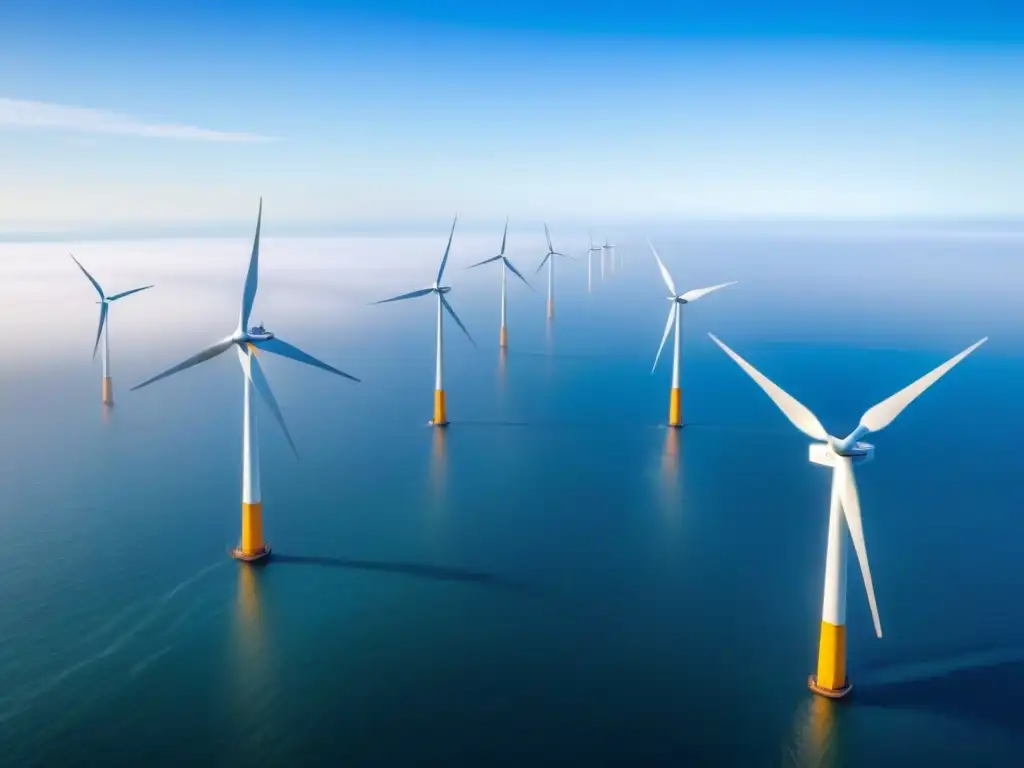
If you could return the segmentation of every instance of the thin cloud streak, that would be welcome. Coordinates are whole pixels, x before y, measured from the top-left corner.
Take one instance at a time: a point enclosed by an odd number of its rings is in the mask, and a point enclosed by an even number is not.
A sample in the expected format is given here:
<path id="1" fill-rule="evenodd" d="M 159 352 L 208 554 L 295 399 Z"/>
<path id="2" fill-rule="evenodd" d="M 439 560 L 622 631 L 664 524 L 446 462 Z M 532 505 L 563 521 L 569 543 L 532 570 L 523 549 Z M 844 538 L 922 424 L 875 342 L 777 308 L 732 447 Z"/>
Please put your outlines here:
<path id="1" fill-rule="evenodd" d="M 277 141 L 277 138 L 242 132 L 227 132 L 180 124 L 147 122 L 121 113 L 106 110 L 0 97 L 0 127 L 31 128 L 70 131 L 81 133 L 192 141 L 233 142 L 240 143 Z"/>

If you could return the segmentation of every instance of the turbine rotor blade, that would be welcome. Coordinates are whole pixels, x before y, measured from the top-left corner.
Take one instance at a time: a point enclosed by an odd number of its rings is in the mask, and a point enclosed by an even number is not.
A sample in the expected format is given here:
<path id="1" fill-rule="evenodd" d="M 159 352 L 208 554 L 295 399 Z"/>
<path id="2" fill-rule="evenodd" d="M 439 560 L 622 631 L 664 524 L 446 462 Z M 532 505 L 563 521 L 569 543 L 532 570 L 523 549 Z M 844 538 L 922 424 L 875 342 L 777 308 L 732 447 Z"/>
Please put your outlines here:
<path id="1" fill-rule="evenodd" d="M 448 242 L 437 274 L 436 283 L 440 285 L 445 268 L 449 255 L 455 228 L 457 223 L 457 215 L 456 215 L 452 225 Z"/>
<path id="2" fill-rule="evenodd" d="M 676 312 L 681 311 L 678 302 L 672 302 L 663 335 L 651 372 L 653 374 L 658 364 L 662 352 L 666 342 L 671 332 Z"/>
<path id="3" fill-rule="evenodd" d="M 426 288 L 404 294 L 384 300 L 373 302 L 374 305 L 409 299 L 427 295 L 434 292 L 434 288 Z"/>
<path id="4" fill-rule="evenodd" d="M 506 217 L 506 220 L 503 235 L 501 248 L 500 255 L 504 256 L 505 251 L 506 247 L 507 235 L 508 221 L 508 217 Z"/>
<path id="5" fill-rule="evenodd" d="M 849 533 L 860 567 L 867 595 L 877 637 L 882 638 L 882 632 L 869 564 L 862 522 L 858 491 L 851 459 L 839 456 L 834 471 L 838 482 L 843 511 Z"/>
<path id="6" fill-rule="evenodd" d="M 547 222 L 545 220 L 544 224 L 545 234 L 549 252 L 553 252 L 553 248 Z"/>
<path id="7" fill-rule="evenodd" d="M 503 259 L 503 256 L 501 254 L 491 257 L 479 262 L 466 267 L 466 269 L 474 268 L 489 263 Z"/>
<path id="8" fill-rule="evenodd" d="M 439 294 L 440 299 L 444 307 L 463 331 L 475 348 L 476 344 L 472 338 L 468 331 L 451 306 L 445 298 L 443 294 Z"/>
<path id="9" fill-rule="evenodd" d="M 281 428 L 294 454 L 298 459 L 298 451 L 287 427 L 280 409 L 269 383 L 261 367 L 255 354 L 250 354 L 248 350 L 244 349 L 239 344 L 238 351 L 239 360 L 246 375 L 273 414 Z"/>
<path id="10" fill-rule="evenodd" d="M 105 326 L 109 304 L 104 300 L 100 305 L 101 307 L 98 327 L 93 354 L 93 359 L 95 358 L 100 340 Z"/>
<path id="11" fill-rule="evenodd" d="M 208 347 L 179 364 L 131 388 L 132 392 L 167 377 L 220 355 L 235 343 L 231 336 Z"/>
<path id="12" fill-rule="evenodd" d="M 908 386 L 867 410 L 860 420 L 860 425 L 871 432 L 880 431 L 890 424 L 909 404 L 977 348 L 987 341 L 988 337 L 984 337 L 969 347 Z"/>
<path id="13" fill-rule="evenodd" d="M 311 355 L 275 336 L 269 339 L 250 342 L 257 349 L 288 358 L 301 363 L 324 370 L 354 381 L 359 382 L 359 379 L 315 358 Z"/>
<path id="14" fill-rule="evenodd" d="M 155 287 L 152 285 L 145 286 L 116 294 L 107 298 L 107 301 L 114 301 L 125 297 L 144 290 Z"/>
<path id="15" fill-rule="evenodd" d="M 512 264 L 506 257 L 502 257 L 503 262 L 505 266 L 507 266 L 510 271 L 522 281 L 532 290 L 536 292 L 534 288 Z"/>
<path id="16" fill-rule="evenodd" d="M 677 297 L 678 293 L 673 280 L 670 274 L 660 258 L 649 238 L 647 241 L 655 257 L 664 282 L 668 288 L 670 293 L 673 297 Z M 605 248 L 610 248 L 606 244 Z"/>
<path id="17" fill-rule="evenodd" d="M 254 238 L 250 260 L 243 289 L 243 293 L 239 323 L 239 330 L 246 331 L 258 287 L 259 246 L 262 214 L 262 196 L 259 203 L 258 218 Z"/>
<path id="18" fill-rule="evenodd" d="M 794 398 L 772 382 L 726 345 L 713 334 L 708 333 L 712 340 L 757 383 L 789 420 L 802 432 L 813 439 L 827 442 L 829 435 L 813 413 Z"/>
<path id="19" fill-rule="evenodd" d="M 98 283 L 93 277 L 72 254 L 69 254 L 79 268 L 92 284 L 102 300 L 106 299 L 102 289 Z"/>
<path id="20" fill-rule="evenodd" d="M 546 263 L 551 256 L 550 251 L 544 258 L 538 267 L 535 273 L 539 273 Z"/>
<path id="21" fill-rule="evenodd" d="M 692 302 L 698 299 L 722 288 L 736 284 L 738 280 L 716 285 L 709 287 L 690 290 L 680 296 L 680 299 L 687 302 Z"/>

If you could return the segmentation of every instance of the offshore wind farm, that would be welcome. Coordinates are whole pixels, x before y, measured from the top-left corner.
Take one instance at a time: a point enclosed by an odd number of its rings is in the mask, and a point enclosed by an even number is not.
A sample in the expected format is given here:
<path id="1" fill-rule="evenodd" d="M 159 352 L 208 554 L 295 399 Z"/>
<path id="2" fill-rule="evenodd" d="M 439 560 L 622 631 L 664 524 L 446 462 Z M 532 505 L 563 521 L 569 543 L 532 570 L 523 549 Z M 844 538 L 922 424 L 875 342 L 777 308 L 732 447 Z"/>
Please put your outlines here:
<path id="1" fill-rule="evenodd" d="M 1015 765 L 1024 747 L 1024 633 L 1020 459 L 1024 189 L 1012 161 L 1024 148 L 1014 122 L 1024 11 L 987 28 L 977 9 L 838 6 L 823 9 L 614 6 L 439 6 L 176 8 L 165 5 L 87 11 L 59 0 L 51 18 L 26 5 L 0 27 L 0 61 L 10 60 L 0 106 L 0 300 L 10 318 L 0 341 L 0 543 L 0 744 L 4 765 L 653 765 L 800 766 Z"/>

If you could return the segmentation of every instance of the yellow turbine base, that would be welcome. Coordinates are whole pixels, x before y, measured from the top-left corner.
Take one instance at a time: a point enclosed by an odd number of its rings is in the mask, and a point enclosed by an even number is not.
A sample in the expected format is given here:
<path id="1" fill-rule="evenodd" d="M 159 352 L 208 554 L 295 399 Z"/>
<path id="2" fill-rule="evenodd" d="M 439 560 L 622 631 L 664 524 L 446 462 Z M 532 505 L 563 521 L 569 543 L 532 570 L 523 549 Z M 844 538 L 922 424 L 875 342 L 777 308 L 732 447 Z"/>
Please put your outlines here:
<path id="1" fill-rule="evenodd" d="M 446 399 L 444 390 L 435 390 L 434 403 L 434 414 L 432 423 L 437 426 L 442 426 L 448 424 L 446 413 Z"/>
<path id="2" fill-rule="evenodd" d="M 549 300 L 547 304 L 547 318 L 551 320 L 554 316 L 554 307 L 553 300 Z"/>
<path id="3" fill-rule="evenodd" d="M 500 338 L 499 343 L 500 347 L 505 348 L 507 347 L 507 328 L 503 325 L 500 329 Z"/>
<path id="4" fill-rule="evenodd" d="M 113 405 L 113 396 L 112 379 L 109 377 L 103 377 L 102 380 L 101 395 L 103 404 L 109 405 Z"/>
<path id="5" fill-rule="evenodd" d="M 844 696 L 851 689 L 846 672 L 846 632 L 845 625 L 835 625 L 822 620 L 817 673 L 809 682 L 812 691 L 833 698 Z"/>
<path id="6" fill-rule="evenodd" d="M 239 550 L 242 556 L 247 557 L 258 555 L 266 550 L 263 534 L 262 507 L 261 501 L 251 504 L 243 502 L 242 507 L 242 532 Z"/>
<path id="7" fill-rule="evenodd" d="M 670 403 L 669 426 L 678 427 L 682 426 L 682 401 L 680 388 L 672 388 L 670 392 Z"/>

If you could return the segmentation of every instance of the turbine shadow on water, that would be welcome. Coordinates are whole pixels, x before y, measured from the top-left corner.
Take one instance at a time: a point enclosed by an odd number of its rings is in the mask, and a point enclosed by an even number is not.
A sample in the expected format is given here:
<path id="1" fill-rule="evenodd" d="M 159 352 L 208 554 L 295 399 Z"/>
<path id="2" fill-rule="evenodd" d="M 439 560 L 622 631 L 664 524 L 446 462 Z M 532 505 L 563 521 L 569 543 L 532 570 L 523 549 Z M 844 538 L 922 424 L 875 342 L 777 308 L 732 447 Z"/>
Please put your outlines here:
<path id="1" fill-rule="evenodd" d="M 535 589 L 525 584 L 508 581 L 491 573 L 409 562 L 364 560 L 324 556 L 276 554 L 272 557 L 276 563 L 317 566 L 330 568 L 405 575 L 434 581 L 472 583 L 492 588 L 523 592 L 531 592 Z"/>
<path id="2" fill-rule="evenodd" d="M 928 673 L 920 674 L 914 677 L 880 682 L 866 682 L 859 685 L 856 694 L 856 706 L 927 712 L 948 716 L 972 719 L 986 724 L 1019 732 L 1024 714 L 1024 648 L 1010 654 L 992 654 L 989 660 L 984 659 L 953 661 Z"/>

